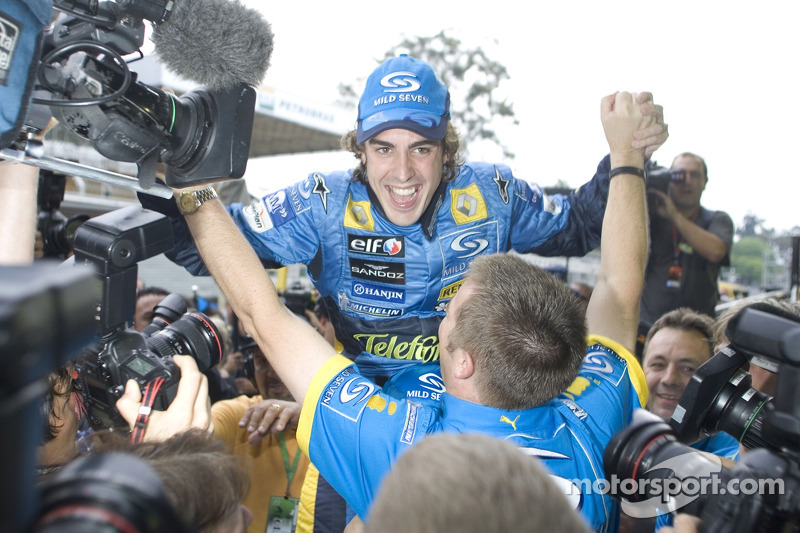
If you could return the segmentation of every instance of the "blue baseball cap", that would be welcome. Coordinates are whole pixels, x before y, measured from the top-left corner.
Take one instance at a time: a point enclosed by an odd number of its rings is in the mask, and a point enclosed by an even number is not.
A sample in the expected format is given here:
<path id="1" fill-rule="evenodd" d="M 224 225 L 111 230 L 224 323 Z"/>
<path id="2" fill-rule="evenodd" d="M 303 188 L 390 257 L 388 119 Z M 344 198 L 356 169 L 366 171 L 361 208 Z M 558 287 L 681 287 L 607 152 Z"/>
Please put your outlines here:
<path id="1" fill-rule="evenodd" d="M 374 70 L 367 80 L 365 89 L 359 101 L 359 112 L 357 126 L 357 143 L 361 144 L 379 133 L 388 129 L 399 128 L 412 131 L 430 140 L 440 140 L 444 138 L 450 117 L 449 108 L 449 92 L 428 63 L 403 54 L 387 60 Z"/>

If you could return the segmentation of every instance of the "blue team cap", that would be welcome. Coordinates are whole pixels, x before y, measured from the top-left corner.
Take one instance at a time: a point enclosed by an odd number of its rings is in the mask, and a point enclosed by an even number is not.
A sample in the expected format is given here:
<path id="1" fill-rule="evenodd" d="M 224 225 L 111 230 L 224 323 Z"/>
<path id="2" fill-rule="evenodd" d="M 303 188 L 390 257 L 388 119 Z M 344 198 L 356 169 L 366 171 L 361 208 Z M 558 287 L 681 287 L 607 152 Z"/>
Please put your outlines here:
<path id="1" fill-rule="evenodd" d="M 357 127 L 357 143 L 361 144 L 379 133 L 388 129 L 399 128 L 412 131 L 430 140 L 440 140 L 444 138 L 450 116 L 449 109 L 449 91 L 427 62 L 403 54 L 397 57 L 389 59 L 376 68 L 369 77 L 359 103 L 359 111 Z"/>

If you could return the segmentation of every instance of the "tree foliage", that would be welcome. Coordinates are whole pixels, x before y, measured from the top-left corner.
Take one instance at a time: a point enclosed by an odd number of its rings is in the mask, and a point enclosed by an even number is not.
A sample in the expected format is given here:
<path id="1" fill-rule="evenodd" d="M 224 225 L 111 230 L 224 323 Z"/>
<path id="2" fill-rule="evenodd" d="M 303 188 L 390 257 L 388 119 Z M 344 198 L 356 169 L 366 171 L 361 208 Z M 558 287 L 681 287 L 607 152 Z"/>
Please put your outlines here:
<path id="1" fill-rule="evenodd" d="M 735 268 L 735 271 L 740 282 L 750 285 L 757 285 L 761 282 L 765 256 L 772 248 L 760 237 L 754 235 L 740 238 L 734 245 L 731 252 L 731 266 Z"/>
<path id="2" fill-rule="evenodd" d="M 783 287 L 788 288 L 793 248 L 800 232 L 800 227 L 796 227 L 789 231 L 779 233 L 765 225 L 765 220 L 749 211 L 735 231 L 738 239 L 734 244 L 731 253 L 731 271 L 735 272 L 736 280 L 741 283 L 768 288 Z"/>
<path id="3" fill-rule="evenodd" d="M 768 239 L 774 237 L 776 231 L 772 228 L 768 228 L 765 224 L 766 220 L 757 216 L 751 212 L 748 212 L 743 219 L 742 223 L 736 230 L 736 234 L 741 237 L 756 236 L 761 236 Z"/>
<path id="4" fill-rule="evenodd" d="M 487 54 L 483 47 L 466 48 L 460 40 L 442 31 L 433 36 L 406 38 L 386 53 L 381 61 L 404 53 L 429 63 L 449 89 L 451 96 L 451 117 L 462 138 L 463 148 L 466 154 L 470 142 L 487 141 L 494 143 L 501 149 L 505 158 L 512 159 L 515 155 L 500 140 L 495 129 L 498 123 L 518 124 L 511 102 L 499 95 L 498 87 L 510 77 L 506 68 Z M 360 90 L 351 85 L 340 84 L 339 89 L 341 100 L 345 104 L 357 106 Z M 363 87 L 364 80 L 359 80 L 358 87 Z"/>

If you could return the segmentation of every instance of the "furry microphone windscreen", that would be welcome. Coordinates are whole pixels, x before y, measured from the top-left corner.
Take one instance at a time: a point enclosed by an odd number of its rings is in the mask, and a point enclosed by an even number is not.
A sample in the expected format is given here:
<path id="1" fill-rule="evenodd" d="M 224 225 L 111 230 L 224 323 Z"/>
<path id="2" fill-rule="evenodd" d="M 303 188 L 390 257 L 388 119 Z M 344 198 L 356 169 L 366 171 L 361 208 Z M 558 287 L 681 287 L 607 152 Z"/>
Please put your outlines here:
<path id="1" fill-rule="evenodd" d="M 198 83 L 212 90 L 226 90 L 239 83 L 245 83 L 257 87 L 261 82 L 268 68 L 273 45 L 273 35 L 270 25 L 259 12 L 243 5 L 237 0 L 175 0 L 175 5 L 169 19 L 165 22 L 155 26 L 152 37 L 155 47 L 155 53 L 171 71 L 184 78 Z"/>

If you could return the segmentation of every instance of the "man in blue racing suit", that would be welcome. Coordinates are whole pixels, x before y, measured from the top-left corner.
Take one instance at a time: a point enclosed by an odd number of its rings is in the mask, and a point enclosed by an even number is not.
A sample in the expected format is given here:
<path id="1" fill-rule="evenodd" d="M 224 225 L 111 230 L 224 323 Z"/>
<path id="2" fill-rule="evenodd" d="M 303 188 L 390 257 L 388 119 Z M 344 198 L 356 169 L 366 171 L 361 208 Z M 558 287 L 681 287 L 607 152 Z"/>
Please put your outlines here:
<path id="1" fill-rule="evenodd" d="M 427 434 L 437 431 L 476 432 L 510 440 L 541 459 L 588 522 L 597 530 L 616 530 L 618 518 L 618 505 L 605 495 L 590 490 L 603 475 L 602 454 L 611 437 L 629 423 L 632 410 L 646 404 L 646 386 L 641 368 L 631 354 L 636 340 L 639 296 L 642 288 L 647 250 L 646 208 L 643 182 L 644 150 L 629 147 L 633 133 L 653 123 L 653 116 L 643 116 L 631 93 L 618 93 L 603 99 L 601 116 L 610 148 L 611 180 L 602 229 L 601 263 L 593 296 L 586 312 L 567 286 L 543 270 L 512 254 L 483 255 L 472 262 L 463 285 L 451 301 L 439 327 L 441 376 L 445 386 L 439 407 L 386 395 L 347 358 L 340 355 L 306 323 L 286 309 L 259 260 L 220 202 L 213 199 L 185 217 L 203 259 L 236 313 L 298 402 L 304 403 L 297 435 L 302 447 L 325 478 L 368 523 L 370 505 L 384 475 L 401 453 Z"/>
<path id="2" fill-rule="evenodd" d="M 597 247 L 608 190 L 609 158 L 603 158 L 593 179 L 568 196 L 545 196 L 539 187 L 516 178 L 505 164 L 464 163 L 460 161 L 458 135 L 449 120 L 449 92 L 427 63 L 404 55 L 386 60 L 369 77 L 359 105 L 358 127 L 343 138 L 343 144 L 360 162 L 354 170 L 309 175 L 305 180 L 266 196 L 250 205 L 233 204 L 228 210 L 267 268 L 304 263 L 330 315 L 342 353 L 356 362 L 361 372 L 379 384 L 410 363 L 436 362 L 439 356 L 437 330 L 448 301 L 457 293 L 470 262 L 479 256 L 511 250 L 548 256 L 582 256 Z M 172 201 L 163 206 L 156 198 L 140 194 L 143 205 L 172 215 L 177 247 L 165 255 L 197 276 L 208 273 Z M 648 92 L 637 97 L 643 113 L 655 117 L 653 124 L 637 133 L 631 148 L 644 148 L 648 157 L 667 137 L 660 106 L 655 106 Z"/>

